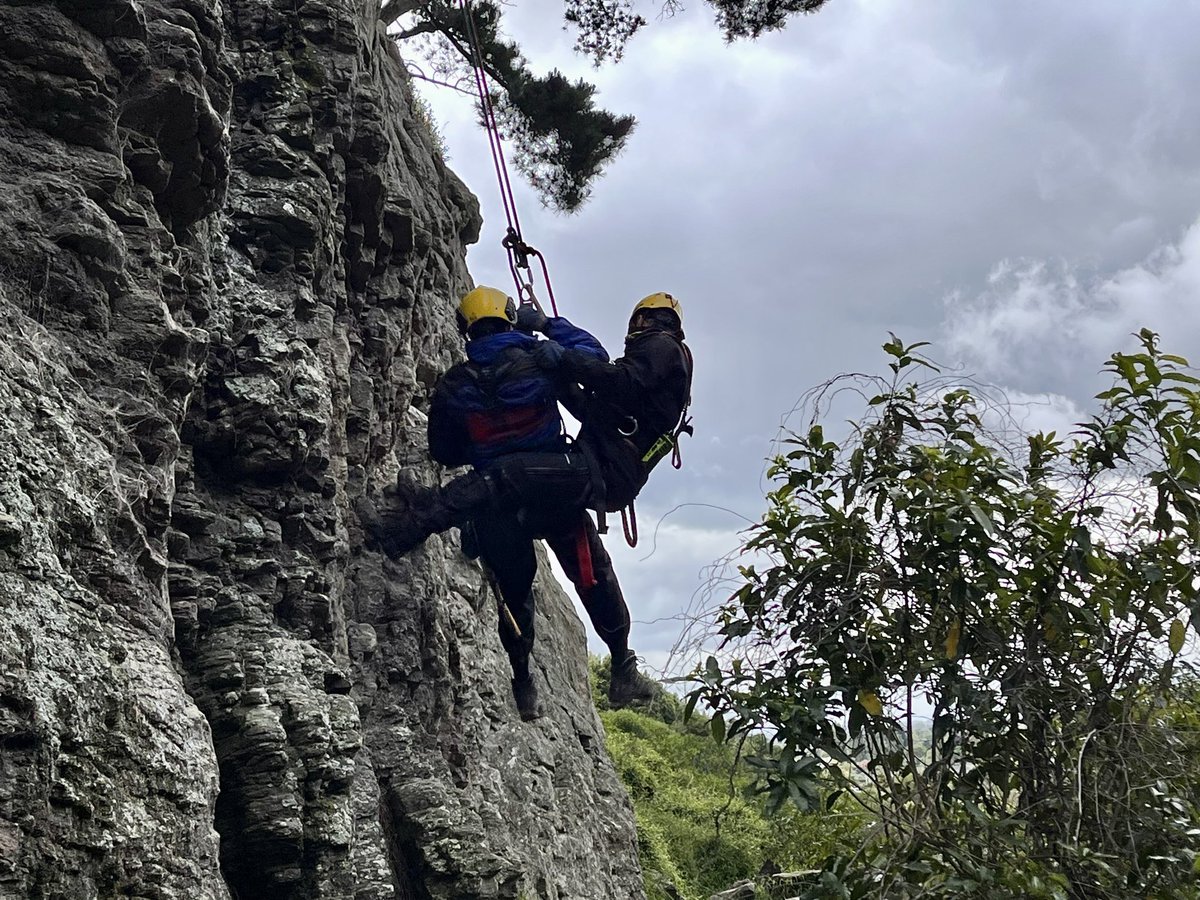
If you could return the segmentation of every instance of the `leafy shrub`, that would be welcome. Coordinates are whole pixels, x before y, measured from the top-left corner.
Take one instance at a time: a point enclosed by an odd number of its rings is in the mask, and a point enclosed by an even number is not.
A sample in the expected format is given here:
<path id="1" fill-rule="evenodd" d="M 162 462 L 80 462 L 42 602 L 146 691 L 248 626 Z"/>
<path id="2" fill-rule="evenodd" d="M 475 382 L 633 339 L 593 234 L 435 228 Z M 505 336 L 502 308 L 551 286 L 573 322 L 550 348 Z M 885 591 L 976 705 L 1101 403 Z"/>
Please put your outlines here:
<path id="1" fill-rule="evenodd" d="M 700 685 L 688 700 L 714 709 L 714 732 L 730 741 L 747 734 L 769 734 L 768 752 L 748 757 L 772 806 L 820 809 L 831 791 L 843 792 L 877 820 L 865 843 L 832 855 L 811 897 L 1196 897 L 1200 855 L 1200 788 L 1197 780 L 1194 666 L 1184 651 L 1187 623 L 1200 627 L 1200 380 L 1183 359 L 1160 351 L 1156 334 L 1142 330 L 1139 353 L 1113 355 L 1106 366 L 1115 386 L 1097 396 L 1102 407 L 1067 440 L 1054 434 L 995 434 L 987 424 L 1002 419 L 1005 406 L 977 387 L 947 377 L 895 337 L 885 345 L 891 376 L 836 379 L 815 399 L 849 388 L 870 399 L 847 440 L 832 441 L 817 421 L 774 461 L 768 512 L 746 545 L 768 561 L 742 567 L 744 584 L 721 611 L 723 650 L 694 675 Z M 931 744 L 918 745 L 924 717 L 932 718 Z"/>

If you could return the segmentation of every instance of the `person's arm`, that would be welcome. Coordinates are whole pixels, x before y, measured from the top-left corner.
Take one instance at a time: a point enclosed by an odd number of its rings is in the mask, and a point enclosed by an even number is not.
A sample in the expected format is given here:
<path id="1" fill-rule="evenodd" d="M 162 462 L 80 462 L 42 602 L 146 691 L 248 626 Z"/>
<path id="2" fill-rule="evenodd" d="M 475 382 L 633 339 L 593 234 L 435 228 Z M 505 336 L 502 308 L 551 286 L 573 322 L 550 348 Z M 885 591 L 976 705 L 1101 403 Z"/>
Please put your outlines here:
<path id="1" fill-rule="evenodd" d="M 447 386 L 440 380 L 434 391 L 430 406 L 427 425 L 428 444 L 431 457 L 437 462 L 445 466 L 460 466 L 470 463 L 470 438 L 461 419 L 450 406 Z"/>
<path id="2" fill-rule="evenodd" d="M 556 342 L 566 350 L 575 352 L 589 359 L 597 360 L 602 363 L 608 363 L 609 355 L 598 340 L 587 331 L 574 325 L 563 317 L 549 318 L 543 332 L 551 340 Z"/>
<path id="3" fill-rule="evenodd" d="M 636 406 L 644 392 L 661 388 L 684 362 L 682 351 L 677 341 L 667 334 L 642 336 L 632 349 L 612 363 L 601 362 L 574 351 L 564 352 L 558 370 L 567 378 L 594 392 L 603 400 L 619 406 Z"/>
<path id="4" fill-rule="evenodd" d="M 558 400 L 575 419 L 582 422 L 585 417 L 587 406 L 587 399 L 585 391 L 575 382 L 560 384 L 558 390 Z"/>

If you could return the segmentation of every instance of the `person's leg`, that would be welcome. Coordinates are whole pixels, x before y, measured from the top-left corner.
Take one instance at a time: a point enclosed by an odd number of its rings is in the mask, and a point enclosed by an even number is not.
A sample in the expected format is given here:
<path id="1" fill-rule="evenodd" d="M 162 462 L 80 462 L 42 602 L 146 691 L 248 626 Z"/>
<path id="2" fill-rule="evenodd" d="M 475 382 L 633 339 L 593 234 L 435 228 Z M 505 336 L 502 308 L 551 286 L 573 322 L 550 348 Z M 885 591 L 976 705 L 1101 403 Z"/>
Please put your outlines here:
<path id="1" fill-rule="evenodd" d="M 402 473 L 395 486 L 390 487 L 375 499 L 361 497 L 354 503 L 369 546 L 378 548 L 392 556 L 399 556 L 415 548 L 432 535 L 462 524 L 493 506 L 497 498 L 496 484 L 489 475 L 473 470 L 455 478 L 442 487 L 427 487 L 405 477 Z"/>
<path id="2" fill-rule="evenodd" d="M 546 538 L 547 542 L 575 587 L 597 634 L 609 648 L 611 656 L 611 674 L 608 695 L 611 708 L 619 709 L 635 701 L 646 702 L 654 697 L 657 685 L 638 670 L 636 655 L 629 648 L 630 616 L 610 558 L 589 515 L 584 513 L 574 529 L 563 531 Z"/>
<path id="3" fill-rule="evenodd" d="M 581 454 L 573 453 L 516 453 L 499 458 L 484 472 L 472 470 L 439 487 L 427 487 L 400 475 L 395 486 L 387 488 L 377 499 L 360 498 L 354 505 L 369 544 L 393 556 L 399 556 L 418 546 L 430 536 L 495 510 L 518 511 L 526 533 L 539 533 L 587 504 L 592 484 L 592 475 Z"/>
<path id="4" fill-rule="evenodd" d="M 523 532 L 513 516 L 497 513 L 477 518 L 473 523 L 480 560 L 486 568 L 503 605 L 499 611 L 499 634 L 513 670 L 512 687 L 518 710 L 523 720 L 529 721 L 541 715 L 540 704 L 530 668 L 530 657 L 534 642 L 534 598 L 532 587 L 537 568 L 536 556 L 531 538 Z"/>
<path id="5" fill-rule="evenodd" d="M 512 662 L 514 675 L 523 678 L 528 674 L 528 659 L 534 643 L 534 604 L 532 586 L 537 567 L 533 544 L 511 515 L 494 514 L 477 518 L 474 523 L 480 561 L 487 566 L 501 600 L 511 615 L 512 622 L 501 609 L 499 627 L 501 640 Z"/>
<path id="6" fill-rule="evenodd" d="M 630 625 L 629 612 L 609 556 L 590 516 L 585 512 L 580 515 L 574 528 L 547 535 L 546 541 L 573 585 L 591 621 L 596 633 L 609 649 L 614 659 L 624 659 L 627 654 Z"/>

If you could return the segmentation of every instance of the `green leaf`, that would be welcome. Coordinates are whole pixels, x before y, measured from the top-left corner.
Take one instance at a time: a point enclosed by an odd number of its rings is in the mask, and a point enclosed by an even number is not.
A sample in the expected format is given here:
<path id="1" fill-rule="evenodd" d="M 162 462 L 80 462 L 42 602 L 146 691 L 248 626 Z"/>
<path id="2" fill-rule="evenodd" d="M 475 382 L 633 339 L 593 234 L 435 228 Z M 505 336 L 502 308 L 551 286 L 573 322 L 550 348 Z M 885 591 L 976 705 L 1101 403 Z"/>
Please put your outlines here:
<path id="1" fill-rule="evenodd" d="M 1182 373 L 1169 371 L 1162 374 L 1163 380 L 1195 385 L 1200 385 L 1200 378 Z"/>
<path id="2" fill-rule="evenodd" d="M 1113 360 L 1119 372 L 1128 384 L 1135 385 L 1140 381 L 1136 367 L 1132 358 L 1123 354 L 1114 354 Z"/>
<path id="3" fill-rule="evenodd" d="M 1158 386 L 1162 381 L 1162 376 L 1159 370 L 1152 360 L 1147 359 L 1143 364 L 1144 371 L 1148 381 L 1151 385 Z"/>
<path id="4" fill-rule="evenodd" d="M 723 627 L 723 633 L 729 637 L 742 637 L 748 635 L 752 631 L 753 625 L 749 620 L 743 619 L 731 621 Z"/>
<path id="5" fill-rule="evenodd" d="M 712 718 L 710 722 L 710 728 L 713 739 L 718 743 L 723 743 L 726 735 L 726 728 L 723 716 L 719 711 Z"/>
<path id="6" fill-rule="evenodd" d="M 883 709 L 882 702 L 875 692 L 867 690 L 862 690 L 858 692 L 857 700 L 860 706 L 869 714 L 873 716 L 878 716 L 882 715 Z"/>
<path id="7" fill-rule="evenodd" d="M 989 537 L 995 536 L 995 527 L 989 516 L 976 504 L 972 502 L 967 504 L 967 509 L 971 516 L 976 521 Z"/>
<path id="8" fill-rule="evenodd" d="M 693 691 L 688 695 L 683 712 L 683 721 L 688 723 L 693 715 L 699 698 L 699 691 Z"/>
<path id="9" fill-rule="evenodd" d="M 1169 634 L 1169 648 L 1171 653 L 1177 655 L 1181 652 L 1185 641 L 1185 627 L 1183 622 L 1176 618 L 1171 624 Z"/>
<path id="10" fill-rule="evenodd" d="M 827 798 L 824 805 L 825 811 L 832 811 L 837 801 L 845 793 L 842 788 L 831 793 Z"/>
<path id="11" fill-rule="evenodd" d="M 863 727 L 866 721 L 866 712 L 859 704 L 854 704 L 849 707 L 847 727 L 851 738 L 857 738 Z"/>

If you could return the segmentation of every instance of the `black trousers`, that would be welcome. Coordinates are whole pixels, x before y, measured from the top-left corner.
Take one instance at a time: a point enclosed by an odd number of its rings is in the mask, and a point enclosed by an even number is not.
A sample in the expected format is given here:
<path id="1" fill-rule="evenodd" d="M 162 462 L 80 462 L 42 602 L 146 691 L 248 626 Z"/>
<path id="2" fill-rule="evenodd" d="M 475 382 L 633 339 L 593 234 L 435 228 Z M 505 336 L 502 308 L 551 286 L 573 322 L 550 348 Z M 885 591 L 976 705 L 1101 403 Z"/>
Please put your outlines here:
<path id="1" fill-rule="evenodd" d="M 473 517 L 471 529 L 479 557 L 493 572 L 500 594 L 521 632 L 518 637 L 501 616 L 501 639 L 513 665 L 514 676 L 521 679 L 528 674 L 528 659 L 534 643 L 534 601 L 532 585 L 537 569 L 534 540 L 544 538 L 572 583 L 598 635 L 619 660 L 627 654 L 630 625 L 629 612 L 609 556 L 587 510 L 594 478 L 584 459 L 576 454 L 526 454 L 509 455 L 488 472 L 497 485 L 492 502 Z"/>

